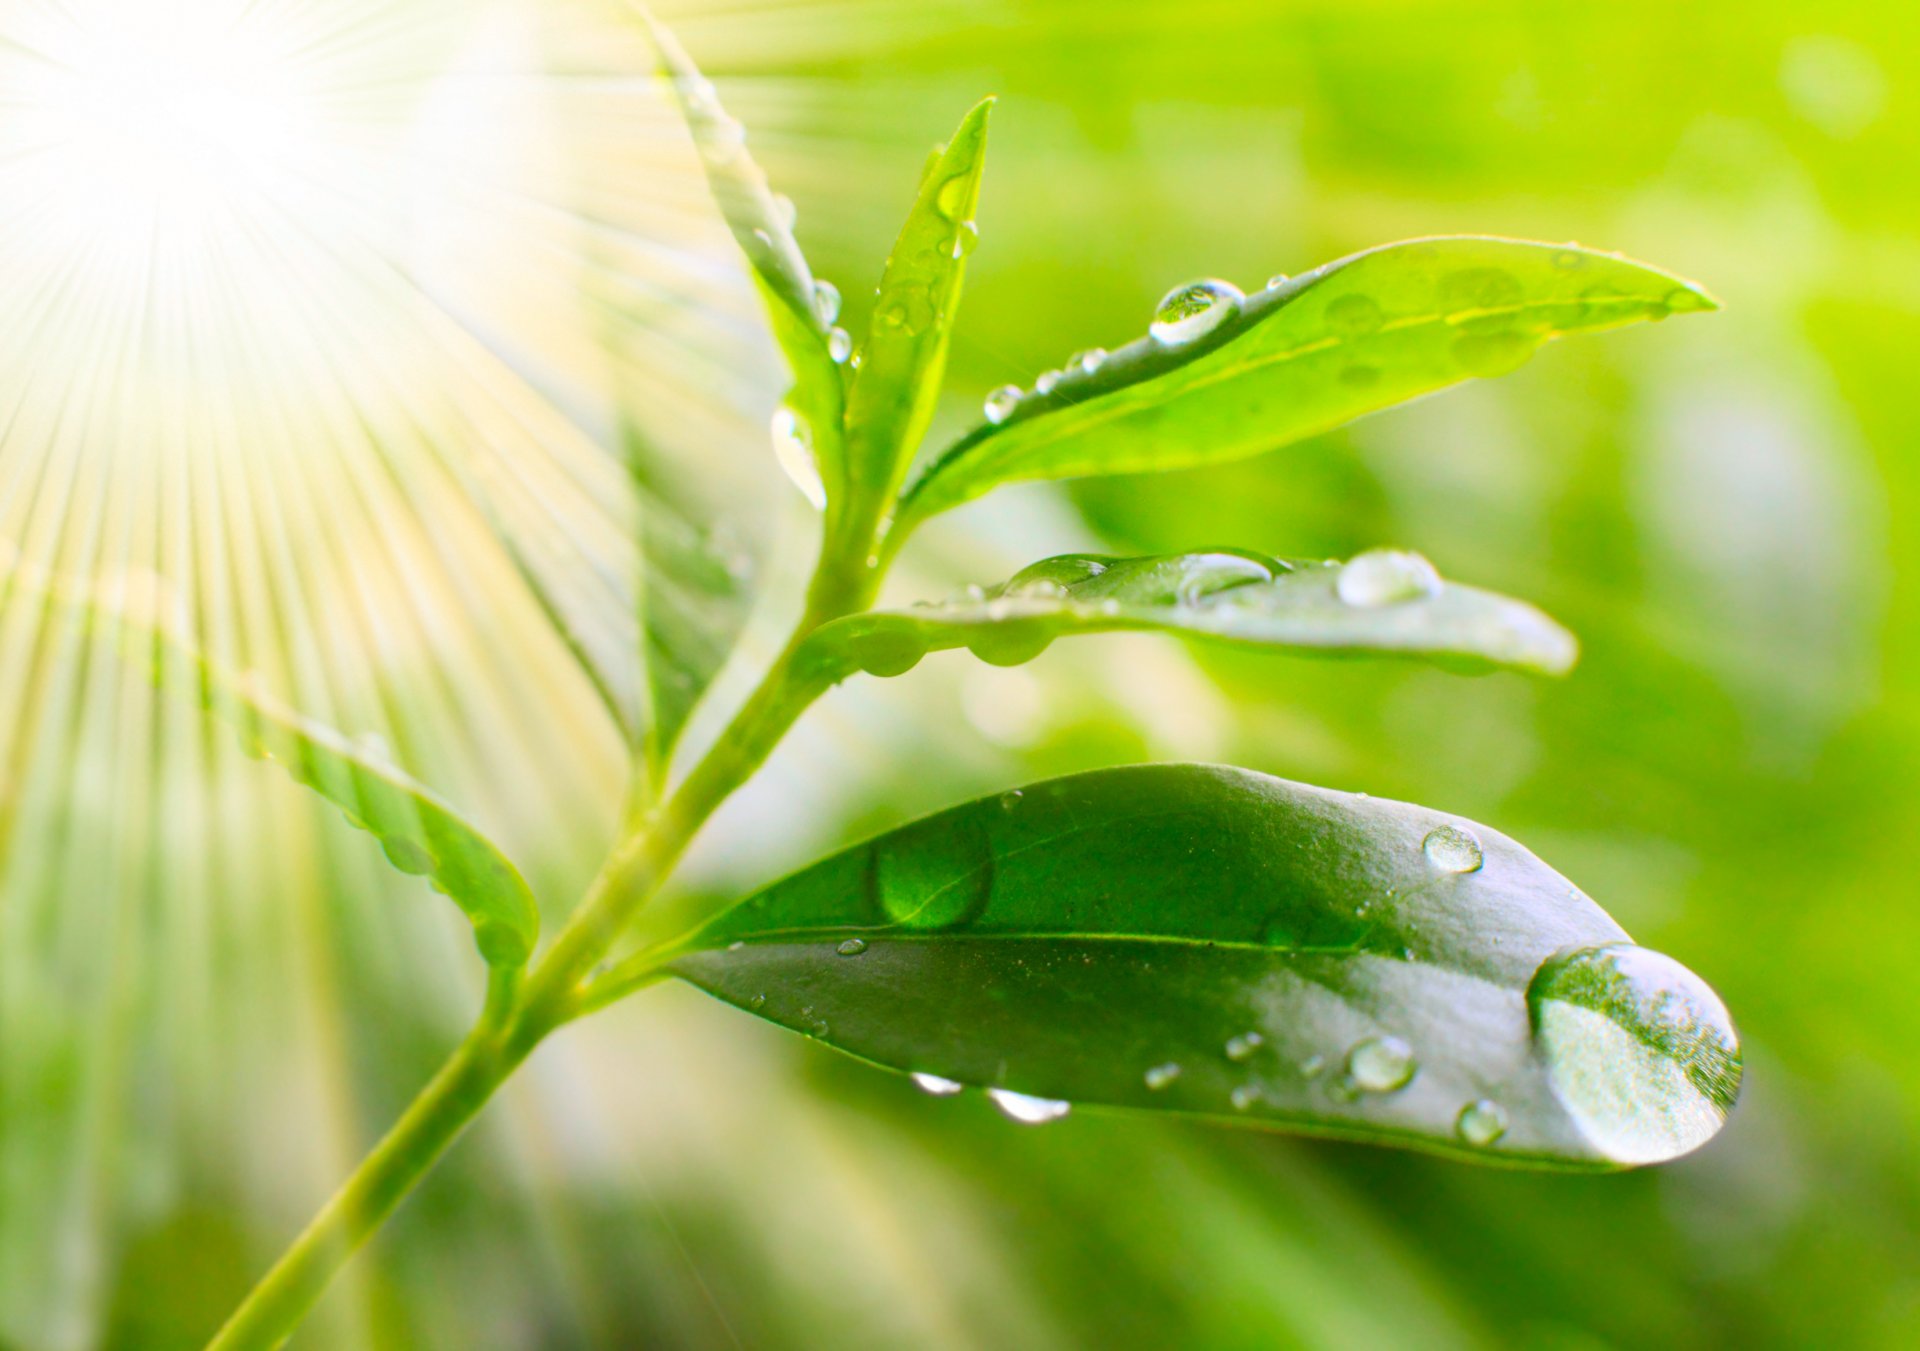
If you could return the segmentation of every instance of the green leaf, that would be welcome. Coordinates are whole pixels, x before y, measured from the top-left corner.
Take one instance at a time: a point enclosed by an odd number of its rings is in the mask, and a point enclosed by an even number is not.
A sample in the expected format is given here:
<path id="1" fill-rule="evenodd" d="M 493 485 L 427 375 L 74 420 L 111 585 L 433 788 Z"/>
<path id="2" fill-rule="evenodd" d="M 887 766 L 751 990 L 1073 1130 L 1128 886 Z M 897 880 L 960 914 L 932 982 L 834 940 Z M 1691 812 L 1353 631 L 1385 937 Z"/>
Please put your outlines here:
<path id="1" fill-rule="evenodd" d="M 689 938 L 667 969 L 728 1002 L 885 1067 L 993 1090 L 1012 1114 L 1039 1118 L 1076 1103 L 1159 1110 L 1426 1148 L 1490 1161 L 1603 1169 L 1659 1161 L 1694 1149 L 1717 1131 L 1739 1089 L 1740 1051 L 1723 1005 L 1705 984 L 1667 957 L 1638 947 L 1588 898 L 1518 844 L 1481 826 L 1422 807 L 1319 789 L 1225 767 L 1163 764 L 1083 774 L 960 806 L 838 854 L 766 889 Z"/>
<path id="2" fill-rule="evenodd" d="M 806 428 L 799 440 L 821 484 L 816 490 L 800 465 L 782 463 L 804 491 L 836 501 L 844 475 L 844 384 L 834 350 L 847 336 L 832 326 L 839 304 L 837 293 L 816 280 L 791 228 L 791 206 L 772 193 L 765 175 L 746 149 L 744 127 L 724 111 L 713 88 L 670 31 L 639 5 L 634 6 L 647 26 L 702 157 L 714 199 L 754 273 L 769 315 L 771 330 L 796 382 L 786 404 Z"/>
<path id="3" fill-rule="evenodd" d="M 1330 652 L 1420 656 L 1466 666 L 1502 666 L 1560 675 L 1573 665 L 1578 647 L 1572 635 L 1530 605 L 1471 587 L 1441 581 L 1420 556 L 1381 549 L 1346 564 L 1277 560 L 1247 551 L 1223 550 L 1131 559 L 1069 554 L 1036 563 L 996 589 L 945 604 L 859 614 L 822 627 L 812 641 L 841 674 L 856 669 L 879 675 L 900 675 L 928 652 L 965 646 L 994 665 L 1013 665 L 1035 657 L 1060 635 L 1125 630 L 1166 631 L 1246 645 Z"/>
<path id="4" fill-rule="evenodd" d="M 1148 336 L 1093 364 L 1074 364 L 1049 391 L 1025 396 L 1000 423 L 980 426 L 939 457 L 910 489 L 900 512 L 895 543 L 918 522 L 1012 481 L 1165 470 L 1232 460 L 1262 452 L 1468 378 L 1507 373 L 1551 338 L 1718 306 L 1694 284 L 1619 256 L 1574 247 L 1486 237 L 1443 237 L 1389 245 L 1351 256 L 1247 297 L 1209 332 L 1172 346 Z"/>
<path id="5" fill-rule="evenodd" d="M 338 807 L 349 824 L 376 837 L 389 862 L 399 871 L 424 877 L 468 915 L 481 956 L 492 967 L 517 967 L 527 962 L 539 934 L 539 914 L 533 894 L 515 867 L 471 822 L 379 752 L 281 703 L 251 678 L 232 673 L 197 649 L 180 631 L 160 588 L 147 588 L 154 594 L 116 599 L 117 583 L 92 587 L 65 579 L 33 576 L 16 567 L 11 578 L 40 591 L 96 631 L 114 639 L 132 659 L 149 661 L 156 685 L 187 683 L 204 709 L 237 729 L 246 753 L 279 763 L 291 776 Z"/>
<path id="6" fill-rule="evenodd" d="M 848 466 L 853 492 L 881 503 L 892 498 L 930 421 L 941 384 L 967 258 L 978 235 L 973 221 L 978 205 L 989 115 L 994 100 L 990 98 L 972 108 L 947 144 L 928 165 L 912 208 L 887 261 L 868 334 L 848 398 Z"/>

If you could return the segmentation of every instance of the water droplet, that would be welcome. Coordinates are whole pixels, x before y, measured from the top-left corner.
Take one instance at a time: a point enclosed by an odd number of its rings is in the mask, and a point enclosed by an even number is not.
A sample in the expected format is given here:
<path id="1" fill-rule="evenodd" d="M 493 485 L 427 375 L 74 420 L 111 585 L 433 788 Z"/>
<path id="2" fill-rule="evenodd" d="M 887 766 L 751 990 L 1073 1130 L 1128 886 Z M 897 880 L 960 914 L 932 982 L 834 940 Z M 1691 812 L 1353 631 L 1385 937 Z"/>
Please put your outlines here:
<path id="1" fill-rule="evenodd" d="M 1098 371 L 1105 363 L 1109 355 L 1106 349 L 1097 347 L 1075 353 L 1069 360 L 1068 367 L 1090 375 Z"/>
<path id="2" fill-rule="evenodd" d="M 1180 346 L 1194 341 L 1212 332 L 1233 315 L 1244 297 L 1240 291 L 1229 283 L 1214 278 L 1186 284 L 1169 291 L 1158 304 L 1149 332 L 1154 341 L 1166 346 Z"/>
<path id="3" fill-rule="evenodd" d="M 1302 1074 L 1305 1078 L 1312 1079 L 1322 1073 L 1325 1067 L 1325 1057 L 1319 1054 L 1315 1054 L 1310 1056 L 1301 1063 L 1300 1068 Z"/>
<path id="4" fill-rule="evenodd" d="M 1666 295 L 1664 299 L 1664 308 L 1671 313 L 1699 312 L 1714 308 L 1713 302 L 1706 296 L 1689 288 L 1677 288 Z"/>
<path id="5" fill-rule="evenodd" d="M 797 209 L 791 198 L 782 193 L 774 193 L 771 197 L 773 218 L 782 228 L 791 231 L 797 220 Z"/>
<path id="6" fill-rule="evenodd" d="M 1452 344 L 1452 355 L 1466 374 L 1481 378 L 1490 378 L 1509 373 L 1525 363 L 1538 347 L 1537 336 L 1515 331 L 1486 333 L 1464 333 Z"/>
<path id="7" fill-rule="evenodd" d="M 1514 306 L 1523 299 L 1524 289 L 1516 276 L 1499 268 L 1477 267 L 1454 272 L 1442 279 L 1439 289 L 1439 305 L 1450 317 L 1464 312 L 1495 310 Z"/>
<path id="8" fill-rule="evenodd" d="M 999 1088 L 989 1088 L 986 1093 L 1004 1115 L 1021 1124 L 1041 1124 L 1058 1120 L 1067 1115 L 1071 1105 L 1065 1101 L 1030 1096 Z"/>
<path id="9" fill-rule="evenodd" d="M 1540 965 L 1528 988 L 1528 1000 L 1535 1047 L 1547 1067 L 1551 1090 L 1592 1145 L 1609 1160 L 1628 1164 L 1656 1163 L 1689 1152 L 1717 1133 L 1739 1092 L 1742 1054 L 1730 1018 L 1718 997 L 1697 975 L 1665 955 L 1623 942 L 1561 952 Z"/>
<path id="10" fill-rule="evenodd" d="M 1022 596 L 1034 594 L 1053 595 L 1057 592 L 1064 592 L 1107 571 L 1107 560 L 1089 555 L 1068 554 L 1041 560 L 1016 573 L 1002 588 L 1001 595 Z"/>
<path id="11" fill-rule="evenodd" d="M 1062 372 L 1057 370 L 1051 370 L 1044 373 L 1035 380 L 1035 392 L 1044 396 L 1052 393 L 1059 383 L 1062 377 Z"/>
<path id="12" fill-rule="evenodd" d="M 746 133 L 744 126 L 732 117 L 720 116 L 704 125 L 701 135 L 700 146 L 703 156 L 713 165 L 727 165 L 737 158 L 745 143 Z"/>
<path id="13" fill-rule="evenodd" d="M 837 944 L 836 952 L 843 957 L 852 957 L 860 955 L 868 950 L 868 945 L 866 941 L 857 937 L 851 937 Z"/>
<path id="14" fill-rule="evenodd" d="M 717 93 L 712 83 L 703 77 L 695 75 L 680 77 L 675 81 L 683 100 L 690 109 L 701 112 L 711 112 L 718 107 Z"/>
<path id="15" fill-rule="evenodd" d="M 849 656 L 860 669 L 868 674 L 884 678 L 901 675 L 912 669 L 925 656 L 925 647 L 919 638 L 906 631 L 888 628 L 879 628 L 856 635 L 848 641 Z"/>
<path id="16" fill-rule="evenodd" d="M 997 425 L 1005 422 L 1018 406 L 1023 396 L 1020 386 L 1008 384 L 997 388 L 986 397 L 983 408 L 984 416 L 988 422 Z"/>
<path id="17" fill-rule="evenodd" d="M 422 876 L 431 873 L 435 865 L 435 860 L 425 847 L 411 840 L 395 836 L 387 836 L 380 839 L 380 845 L 390 863 L 398 870 L 409 874 Z"/>
<path id="18" fill-rule="evenodd" d="M 1341 567 L 1335 581 L 1336 593 L 1341 601 L 1357 607 L 1376 607 L 1428 598 L 1440 593 L 1441 580 L 1434 566 L 1420 554 L 1403 550 L 1374 549 L 1356 556 Z"/>
<path id="19" fill-rule="evenodd" d="M 964 1086 L 960 1082 L 925 1072 L 913 1072 L 910 1077 L 912 1081 L 919 1089 L 933 1096 L 950 1096 L 961 1092 Z"/>
<path id="20" fill-rule="evenodd" d="M 1466 1144 L 1482 1148 L 1492 1145 L 1506 1133 L 1508 1126 L 1507 1114 L 1499 1104 L 1488 1099 L 1481 1099 L 1462 1107 L 1456 1122 L 1456 1132 Z"/>
<path id="21" fill-rule="evenodd" d="M 813 283 L 813 301 L 816 314 L 822 324 L 831 325 L 837 320 L 842 306 L 842 297 L 838 288 L 832 283 L 824 279 L 815 279 Z"/>
<path id="22" fill-rule="evenodd" d="M 852 353 L 852 340 L 845 328 L 831 327 L 828 333 L 828 353 L 832 361 L 837 364 L 846 362 Z"/>
<path id="23" fill-rule="evenodd" d="M 869 899 L 874 921 L 918 932 L 960 928 L 974 921 L 992 902 L 995 858 L 987 823 L 974 813 L 925 819 L 873 840 L 867 846 Z"/>
<path id="24" fill-rule="evenodd" d="M 991 665 L 1005 667 L 1021 665 L 1036 658 L 1050 646 L 1054 636 L 1042 623 L 1028 620 L 1021 622 L 989 625 L 979 629 L 967 644 L 969 651 L 978 659 Z"/>
<path id="25" fill-rule="evenodd" d="M 998 800 L 1003 810 L 1012 811 L 1019 805 L 1023 797 L 1023 790 L 1015 789 L 1002 794 Z"/>
<path id="26" fill-rule="evenodd" d="M 1584 255 L 1572 249 L 1558 251 L 1554 256 L 1553 263 L 1556 268 L 1562 270 L 1573 270 L 1584 266 L 1586 260 Z"/>
<path id="27" fill-rule="evenodd" d="M 1377 331 L 1384 324 L 1384 314 L 1376 301 L 1364 294 L 1346 294 L 1333 299 L 1326 305 L 1325 316 L 1328 326 L 1337 336 L 1347 339 L 1362 337 Z"/>
<path id="28" fill-rule="evenodd" d="M 1391 1036 L 1369 1037 L 1355 1046 L 1348 1053 L 1347 1074 L 1356 1088 L 1364 1092 L 1385 1093 L 1400 1089 L 1410 1081 L 1417 1068 L 1411 1048 L 1401 1039 Z"/>
<path id="29" fill-rule="evenodd" d="M 1267 279 L 1266 288 L 1270 290 L 1279 288 L 1289 280 L 1289 275 L 1282 272 L 1274 274 Z"/>
<path id="30" fill-rule="evenodd" d="M 791 408 L 783 405 L 774 412 L 770 426 L 771 439 L 776 458 L 782 469 L 816 509 L 825 509 L 826 494 L 815 457 L 810 426 Z"/>
<path id="31" fill-rule="evenodd" d="M 763 993 L 756 993 L 747 1000 L 749 1007 L 756 1010 L 764 1006 L 766 1001 L 766 995 Z"/>
<path id="32" fill-rule="evenodd" d="M 1156 1091 L 1166 1088 L 1180 1076 L 1182 1069 L 1177 1063 L 1169 1062 L 1151 1067 L 1145 1071 L 1143 1077 L 1146 1088 Z"/>
<path id="33" fill-rule="evenodd" d="M 942 183 L 935 194 L 935 206 L 942 216 L 951 221 L 960 221 L 965 215 L 971 193 L 969 177 L 963 173 L 949 178 Z"/>
<path id="34" fill-rule="evenodd" d="M 1422 851 L 1433 866 L 1445 872 L 1461 874 L 1479 871 L 1484 865 L 1484 852 L 1478 840 L 1471 832 L 1450 824 L 1442 824 L 1428 833 L 1422 841 Z"/>
<path id="35" fill-rule="evenodd" d="M 756 251 L 763 256 L 773 253 L 773 242 L 771 234 L 765 228 L 755 228 L 752 233 Z"/>
<path id="36" fill-rule="evenodd" d="M 736 940 L 727 945 L 726 951 L 731 952 L 743 951 L 746 946 L 744 940 Z"/>
<path id="37" fill-rule="evenodd" d="M 976 223 L 970 220 L 961 222 L 946 242 L 946 250 L 949 257 L 957 261 L 965 258 L 971 254 L 979 243 L 979 232 Z"/>
<path id="38" fill-rule="evenodd" d="M 1264 1045 L 1264 1038 L 1258 1031 L 1249 1031 L 1230 1038 L 1225 1045 L 1224 1052 L 1228 1059 L 1237 1062 L 1245 1061 Z"/>
<path id="39" fill-rule="evenodd" d="M 1232 1106 L 1238 1110 L 1245 1110 L 1251 1107 L 1260 1097 L 1259 1091 L 1255 1086 L 1248 1084 L 1242 1084 L 1231 1090 L 1229 1097 Z"/>

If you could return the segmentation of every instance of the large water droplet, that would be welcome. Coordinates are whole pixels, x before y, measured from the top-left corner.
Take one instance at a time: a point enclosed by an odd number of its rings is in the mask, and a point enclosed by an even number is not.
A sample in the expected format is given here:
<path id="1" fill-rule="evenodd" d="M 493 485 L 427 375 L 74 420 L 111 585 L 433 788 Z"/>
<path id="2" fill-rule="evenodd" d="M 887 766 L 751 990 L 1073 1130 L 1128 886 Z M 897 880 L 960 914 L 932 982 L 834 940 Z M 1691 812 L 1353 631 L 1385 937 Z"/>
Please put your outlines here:
<path id="1" fill-rule="evenodd" d="M 1051 370 L 1044 373 L 1037 378 L 1035 384 L 1036 393 L 1044 396 L 1052 393 L 1063 377 L 1063 373 L 1058 370 Z"/>
<path id="2" fill-rule="evenodd" d="M 1068 369 L 1075 369 L 1090 375 L 1099 370 L 1106 361 L 1109 355 L 1106 349 L 1096 347 L 1075 353 L 1068 361 Z"/>
<path id="3" fill-rule="evenodd" d="M 901 675 L 912 669 L 925 655 L 925 644 L 910 632 L 891 628 L 880 628 L 853 636 L 848 642 L 849 655 L 856 666 L 868 674 L 884 678 Z"/>
<path id="4" fill-rule="evenodd" d="M 1018 406 L 1024 393 L 1019 386 L 1009 384 L 996 388 L 986 397 L 983 407 L 984 416 L 988 422 L 997 425 L 1005 422 Z"/>
<path id="5" fill-rule="evenodd" d="M 1042 1124 L 1058 1120 L 1067 1115 L 1072 1105 L 1068 1102 L 1031 1096 L 999 1088 L 988 1088 L 987 1093 L 996 1106 L 1009 1118 L 1023 1124 Z"/>
<path id="6" fill-rule="evenodd" d="M 1479 871 L 1484 864 L 1484 852 L 1477 838 L 1470 832 L 1450 824 L 1442 824 L 1428 833 L 1422 841 L 1422 851 L 1433 866 L 1445 872 L 1461 874 Z"/>
<path id="7" fill-rule="evenodd" d="M 1279 288 L 1289 280 L 1289 275 L 1282 272 L 1274 274 L 1267 279 L 1266 288 L 1270 290 Z"/>
<path id="8" fill-rule="evenodd" d="M 792 408 L 782 405 L 773 415 L 770 427 L 771 438 L 777 461 L 790 479 L 816 509 L 825 509 L 826 494 L 815 456 L 810 427 Z"/>
<path id="9" fill-rule="evenodd" d="M 956 261 L 963 259 L 970 255 L 978 245 L 979 233 L 976 223 L 971 220 L 960 222 L 946 242 L 946 249 L 949 257 Z"/>
<path id="10" fill-rule="evenodd" d="M 822 324 L 831 325 L 837 320 L 842 306 L 842 297 L 838 288 L 832 283 L 824 279 L 815 279 L 813 283 L 813 301 L 816 314 Z"/>
<path id="11" fill-rule="evenodd" d="M 981 626 L 967 642 L 968 649 L 978 659 L 991 665 L 1005 667 L 1021 665 L 1036 658 L 1050 646 L 1054 635 L 1039 622 L 1029 621 Z"/>
<path id="12" fill-rule="evenodd" d="M 1335 580 L 1336 593 L 1342 602 L 1359 607 L 1376 607 L 1422 599 L 1438 595 L 1442 582 L 1433 564 L 1416 552 L 1377 548 L 1358 555 L 1342 566 Z"/>
<path id="13" fill-rule="evenodd" d="M 1552 1091 L 1593 1146 L 1612 1161 L 1639 1165 L 1670 1159 L 1698 1147 L 1718 1131 L 1738 1094 L 1742 1057 L 1730 1017 L 1716 994 L 1695 974 L 1665 955 L 1624 942 L 1561 952 L 1540 965 L 1529 985 L 1528 1000 L 1536 1050 L 1547 1067 Z"/>
<path id="14" fill-rule="evenodd" d="M 961 1092 L 964 1086 L 960 1082 L 925 1072 L 914 1072 L 910 1076 L 914 1084 L 923 1091 L 934 1096 L 950 1096 Z"/>
<path id="15" fill-rule="evenodd" d="M 831 327 L 827 336 L 828 355 L 835 364 L 845 363 L 852 354 L 852 339 L 847 331 L 840 327 Z"/>
<path id="16" fill-rule="evenodd" d="M 1347 1062 L 1347 1074 L 1353 1086 L 1365 1092 L 1384 1093 L 1395 1091 L 1405 1086 L 1414 1075 L 1417 1065 L 1411 1049 L 1406 1042 L 1394 1036 L 1375 1036 L 1360 1042 L 1349 1051 Z"/>
<path id="17" fill-rule="evenodd" d="M 836 952 L 843 957 L 854 957 L 862 954 L 868 950 L 868 944 L 865 940 L 858 937 L 851 937 L 839 943 L 836 948 Z"/>
<path id="18" fill-rule="evenodd" d="M 994 855 L 987 825 L 971 812 L 920 821 L 870 842 L 868 878 L 876 920 L 918 931 L 952 928 L 969 923 L 983 911 L 993 895 Z"/>
<path id="19" fill-rule="evenodd" d="M 1000 594 L 1007 596 L 1018 596 L 1032 594 L 1053 594 L 1066 591 L 1107 571 L 1108 560 L 1090 555 L 1062 555 L 1038 561 L 1015 574 L 1003 587 Z"/>
<path id="20" fill-rule="evenodd" d="M 1192 342 L 1215 330 L 1235 313 L 1244 297 L 1241 291 L 1229 283 L 1215 279 L 1207 279 L 1186 284 L 1169 291 L 1158 304 L 1149 332 L 1154 341 L 1167 346 L 1177 346 Z"/>
<path id="21" fill-rule="evenodd" d="M 1175 1081 L 1183 1071 L 1177 1063 L 1169 1062 L 1151 1067 L 1144 1072 L 1143 1079 L 1147 1088 L 1154 1091 L 1162 1090 Z"/>
<path id="22" fill-rule="evenodd" d="M 1467 1144 L 1482 1148 L 1492 1145 L 1506 1133 L 1508 1126 L 1507 1114 L 1499 1104 L 1489 1099 L 1480 1099 L 1462 1107 L 1456 1122 L 1457 1135 Z"/>

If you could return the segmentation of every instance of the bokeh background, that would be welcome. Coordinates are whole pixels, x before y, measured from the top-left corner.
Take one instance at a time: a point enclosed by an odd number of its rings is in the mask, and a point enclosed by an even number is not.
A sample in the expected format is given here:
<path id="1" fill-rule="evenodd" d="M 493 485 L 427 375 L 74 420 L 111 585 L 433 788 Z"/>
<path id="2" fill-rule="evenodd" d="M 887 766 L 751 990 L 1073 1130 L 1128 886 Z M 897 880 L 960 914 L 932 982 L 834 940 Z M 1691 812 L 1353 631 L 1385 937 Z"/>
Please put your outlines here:
<path id="1" fill-rule="evenodd" d="M 1453 576 L 1534 600 L 1583 636 L 1585 660 L 1564 682 L 1204 651 L 1137 636 L 1079 640 L 1011 671 L 945 653 L 898 681 L 856 680 L 828 697 L 703 841 L 680 884 L 688 893 L 736 892 L 868 831 L 1037 777 L 1137 759 L 1211 759 L 1467 814 L 1528 842 L 1647 942 L 1705 975 L 1733 1009 L 1748 1051 L 1746 1093 L 1720 1139 L 1668 1168 L 1573 1179 L 1095 1112 L 1020 1128 L 973 1095 L 942 1100 L 674 987 L 650 992 L 548 1045 L 330 1295 L 298 1347 L 1909 1346 L 1920 1344 L 1920 887 L 1920 541 L 1910 509 L 1920 491 L 1920 12 L 1902 4 L 1132 0 L 680 0 L 660 6 L 798 210 L 798 238 L 858 324 L 926 151 L 981 93 L 999 93 L 980 230 L 935 444 L 973 421 L 986 390 L 1139 335 L 1159 294 L 1196 274 L 1260 283 L 1394 237 L 1484 231 L 1612 247 L 1705 282 L 1724 313 L 1553 346 L 1528 366 L 1233 468 L 1009 490 L 930 526 L 892 584 L 900 599 L 937 595 L 1073 548 L 1136 553 L 1227 543 L 1295 557 L 1410 546 Z M 376 166 L 282 247 L 241 217 L 152 216 L 218 241 L 156 244 L 139 288 L 85 279 L 134 255 L 86 197 L 49 222 L 77 170 L 51 167 L 27 124 L 48 44 L 126 15 L 106 0 L 0 2 L 0 394 L 0 525 L 9 564 L 167 593 L 217 651 L 353 734 L 370 734 L 506 841 L 556 918 L 592 868 L 619 806 L 619 743 L 514 566 L 552 577 L 576 636 L 612 654 L 635 646 L 632 557 L 644 556 L 648 652 L 703 676 L 745 630 L 693 741 L 774 640 L 809 557 L 809 509 L 774 467 L 764 427 L 781 390 L 745 284 L 631 18 L 597 2 L 215 4 L 213 28 L 266 13 L 347 124 L 310 177 Z M 0 1348 L 196 1346 L 453 1043 L 475 1004 L 475 965 L 458 919 L 337 820 L 14 585 L 0 617 Z M 179 0 L 117 53 L 114 80 L 199 33 Z"/>

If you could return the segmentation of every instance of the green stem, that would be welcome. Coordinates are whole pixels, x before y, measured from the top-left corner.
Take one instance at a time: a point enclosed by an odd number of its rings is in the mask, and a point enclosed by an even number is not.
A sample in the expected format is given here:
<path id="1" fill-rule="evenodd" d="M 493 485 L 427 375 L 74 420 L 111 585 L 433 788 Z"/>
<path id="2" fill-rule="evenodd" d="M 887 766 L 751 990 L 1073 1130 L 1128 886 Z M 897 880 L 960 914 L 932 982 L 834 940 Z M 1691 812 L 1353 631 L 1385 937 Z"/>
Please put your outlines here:
<path id="1" fill-rule="evenodd" d="M 880 578 L 863 560 L 852 568 L 836 569 L 824 558 L 805 614 L 782 654 L 715 743 L 664 804 L 614 849 L 572 917 L 530 974 L 490 972 L 488 999 L 479 1023 L 388 1133 L 251 1292 L 210 1345 L 208 1351 L 266 1351 L 283 1343 L 342 1268 L 454 1141 L 510 1074 L 548 1034 L 568 1021 L 612 1001 L 604 994 L 583 996 L 581 985 L 671 870 L 712 812 L 756 771 L 798 717 L 831 684 L 836 672 L 812 659 L 804 641 L 818 625 L 869 604 Z"/>

